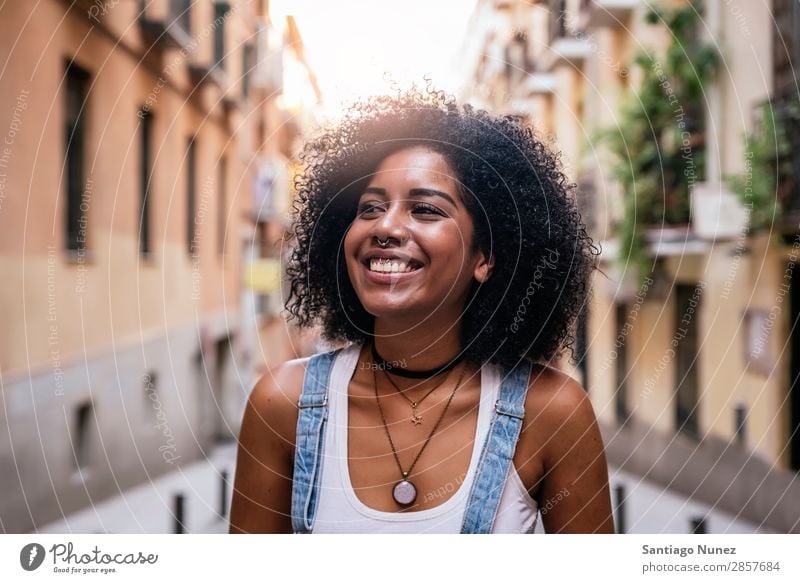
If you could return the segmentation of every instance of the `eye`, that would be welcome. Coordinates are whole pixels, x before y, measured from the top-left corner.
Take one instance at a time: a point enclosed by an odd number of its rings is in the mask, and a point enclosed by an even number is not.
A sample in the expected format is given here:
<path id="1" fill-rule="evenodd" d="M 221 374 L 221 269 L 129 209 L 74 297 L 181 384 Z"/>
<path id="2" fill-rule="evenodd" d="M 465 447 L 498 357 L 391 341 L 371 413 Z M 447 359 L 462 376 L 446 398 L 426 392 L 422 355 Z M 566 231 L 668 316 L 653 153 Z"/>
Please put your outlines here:
<path id="1" fill-rule="evenodd" d="M 426 203 L 417 203 L 414 208 L 415 211 L 419 209 L 424 210 L 423 214 L 437 214 L 442 216 L 446 216 L 441 210 L 434 206 Z"/>
<path id="2" fill-rule="evenodd" d="M 425 215 L 432 215 L 447 216 L 445 213 L 436 207 L 430 204 L 422 202 L 419 202 L 413 205 L 413 212 Z M 375 209 L 385 209 L 385 203 L 370 201 L 361 204 L 358 206 L 357 213 L 359 216 L 372 214 Z"/>
<path id="3" fill-rule="evenodd" d="M 381 207 L 380 203 L 371 202 L 367 202 L 358 206 L 357 214 L 360 215 L 368 213 L 373 209 Z"/>

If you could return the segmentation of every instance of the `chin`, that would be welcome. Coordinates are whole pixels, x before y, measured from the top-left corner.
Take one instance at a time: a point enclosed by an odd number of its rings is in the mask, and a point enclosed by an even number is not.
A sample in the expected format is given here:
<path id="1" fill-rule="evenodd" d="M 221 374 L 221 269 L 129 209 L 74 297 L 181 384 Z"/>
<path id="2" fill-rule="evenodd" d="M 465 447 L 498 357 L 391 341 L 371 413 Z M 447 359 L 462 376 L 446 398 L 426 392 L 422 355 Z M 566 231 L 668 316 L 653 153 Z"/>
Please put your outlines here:
<path id="1" fill-rule="evenodd" d="M 376 318 L 391 320 L 414 318 L 425 311 L 417 305 L 401 304 L 391 304 L 373 301 L 371 302 L 361 302 L 365 310 L 371 315 Z"/>

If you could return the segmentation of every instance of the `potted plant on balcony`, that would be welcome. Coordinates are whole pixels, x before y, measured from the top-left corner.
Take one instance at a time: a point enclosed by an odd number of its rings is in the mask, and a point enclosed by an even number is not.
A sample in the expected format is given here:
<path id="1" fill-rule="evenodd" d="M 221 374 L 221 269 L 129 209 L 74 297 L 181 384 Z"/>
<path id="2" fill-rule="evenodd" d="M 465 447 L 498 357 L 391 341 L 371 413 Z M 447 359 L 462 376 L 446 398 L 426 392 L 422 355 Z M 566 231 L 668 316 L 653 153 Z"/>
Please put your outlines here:
<path id="1" fill-rule="evenodd" d="M 702 179 L 704 171 L 704 150 L 703 111 L 699 106 L 703 101 L 703 88 L 716 72 L 720 57 L 714 45 L 700 40 L 698 19 L 702 9 L 702 2 L 695 1 L 676 9 L 651 8 L 646 16 L 648 24 L 665 26 L 669 34 L 669 42 L 662 56 L 642 51 L 634 60 L 641 73 L 641 84 L 622 106 L 616 127 L 603 130 L 599 138 L 608 144 L 611 156 L 610 171 L 622 189 L 623 213 L 614 229 L 619 242 L 617 258 L 628 277 L 637 272 L 640 283 L 648 276 L 651 267 L 647 252 L 649 244 L 676 238 L 685 240 L 688 232 L 690 189 L 693 183 Z"/>
<path id="2" fill-rule="evenodd" d="M 765 102 L 759 106 L 759 127 L 752 133 L 743 135 L 745 150 L 745 170 L 742 174 L 726 176 L 726 181 L 746 210 L 749 218 L 747 234 L 752 235 L 764 232 L 769 232 L 779 236 L 784 213 L 785 199 L 789 193 L 782 191 L 779 177 L 791 175 L 791 144 L 788 133 L 789 119 L 796 124 L 800 117 L 800 105 L 796 98 L 782 104 L 781 111 L 777 111 L 772 102 Z"/>

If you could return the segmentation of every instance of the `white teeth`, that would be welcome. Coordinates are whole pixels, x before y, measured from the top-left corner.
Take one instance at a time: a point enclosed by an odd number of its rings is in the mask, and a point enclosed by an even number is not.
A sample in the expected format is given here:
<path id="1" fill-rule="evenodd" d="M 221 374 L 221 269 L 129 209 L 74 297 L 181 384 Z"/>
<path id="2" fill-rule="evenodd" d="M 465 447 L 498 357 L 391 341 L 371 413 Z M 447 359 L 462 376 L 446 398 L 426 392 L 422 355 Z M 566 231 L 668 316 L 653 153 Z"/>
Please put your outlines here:
<path id="1" fill-rule="evenodd" d="M 409 264 L 395 260 L 390 260 L 372 259 L 370 262 L 370 270 L 383 273 L 405 273 L 416 270 Z"/>

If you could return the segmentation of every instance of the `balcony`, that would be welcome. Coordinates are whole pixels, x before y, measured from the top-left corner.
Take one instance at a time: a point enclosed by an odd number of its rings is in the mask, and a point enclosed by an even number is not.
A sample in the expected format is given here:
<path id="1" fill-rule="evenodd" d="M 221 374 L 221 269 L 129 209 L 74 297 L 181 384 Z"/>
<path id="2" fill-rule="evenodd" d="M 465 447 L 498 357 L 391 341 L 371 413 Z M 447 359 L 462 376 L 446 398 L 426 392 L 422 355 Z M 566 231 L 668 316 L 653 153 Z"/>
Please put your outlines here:
<path id="1" fill-rule="evenodd" d="M 721 183 L 697 182 L 691 189 L 691 217 L 692 231 L 700 240 L 713 241 L 734 239 L 747 233 L 748 225 L 748 214 L 736 196 Z"/>
<path id="2" fill-rule="evenodd" d="M 602 27 L 623 28 L 628 26 L 628 21 L 636 8 L 641 2 L 641 0 L 584 0 L 582 3 L 579 21 L 581 28 L 585 29 Z"/>
<path id="3" fill-rule="evenodd" d="M 567 10 L 568 2 L 564 0 L 549 0 L 548 4 L 549 16 L 548 32 L 549 38 L 546 49 L 544 49 L 540 60 L 540 71 L 552 71 L 555 66 L 561 63 L 567 63 L 572 65 L 576 68 L 580 68 L 590 53 L 590 47 L 583 32 L 584 28 L 580 21 L 581 13 Z"/>
<path id="4" fill-rule="evenodd" d="M 238 106 L 238 102 L 233 96 L 231 90 L 232 85 L 227 74 L 221 68 L 214 64 L 190 63 L 188 66 L 189 79 L 193 86 L 198 88 L 205 84 L 211 83 L 218 88 L 220 93 L 220 102 L 226 113 Z"/>
<path id="5" fill-rule="evenodd" d="M 160 50 L 188 48 L 194 43 L 190 35 L 190 10 L 191 4 L 190 0 L 170 0 L 167 5 L 153 3 L 150 7 L 142 1 L 139 19 L 139 24 L 143 39 L 148 44 Z M 164 8 L 169 8 L 165 12 Z"/>
<path id="6" fill-rule="evenodd" d="M 800 234 L 800 181 L 798 177 L 800 173 L 800 102 L 795 94 L 789 93 L 784 96 L 772 99 L 772 104 L 775 114 L 775 125 L 786 152 L 779 153 L 774 163 L 777 171 L 777 181 L 776 194 L 781 207 L 781 232 L 785 235 L 795 235 Z"/>
<path id="7" fill-rule="evenodd" d="M 211 82 L 222 90 L 227 91 L 230 86 L 228 77 L 224 70 L 213 64 L 189 63 L 188 68 L 191 83 L 195 86 L 199 86 Z"/>
<path id="8" fill-rule="evenodd" d="M 588 41 L 584 38 L 561 37 L 554 41 L 551 46 L 547 49 L 542 59 L 542 69 L 545 71 L 552 71 L 555 66 L 562 63 L 566 63 L 570 64 L 576 68 L 582 67 L 584 61 L 589 55 L 591 50 Z"/>
<path id="9" fill-rule="evenodd" d="M 281 93 L 283 86 L 283 49 L 280 45 L 280 39 L 276 31 L 265 23 L 258 28 L 256 44 L 256 63 L 252 73 L 251 83 L 253 88 L 261 90 L 268 95 Z"/>

